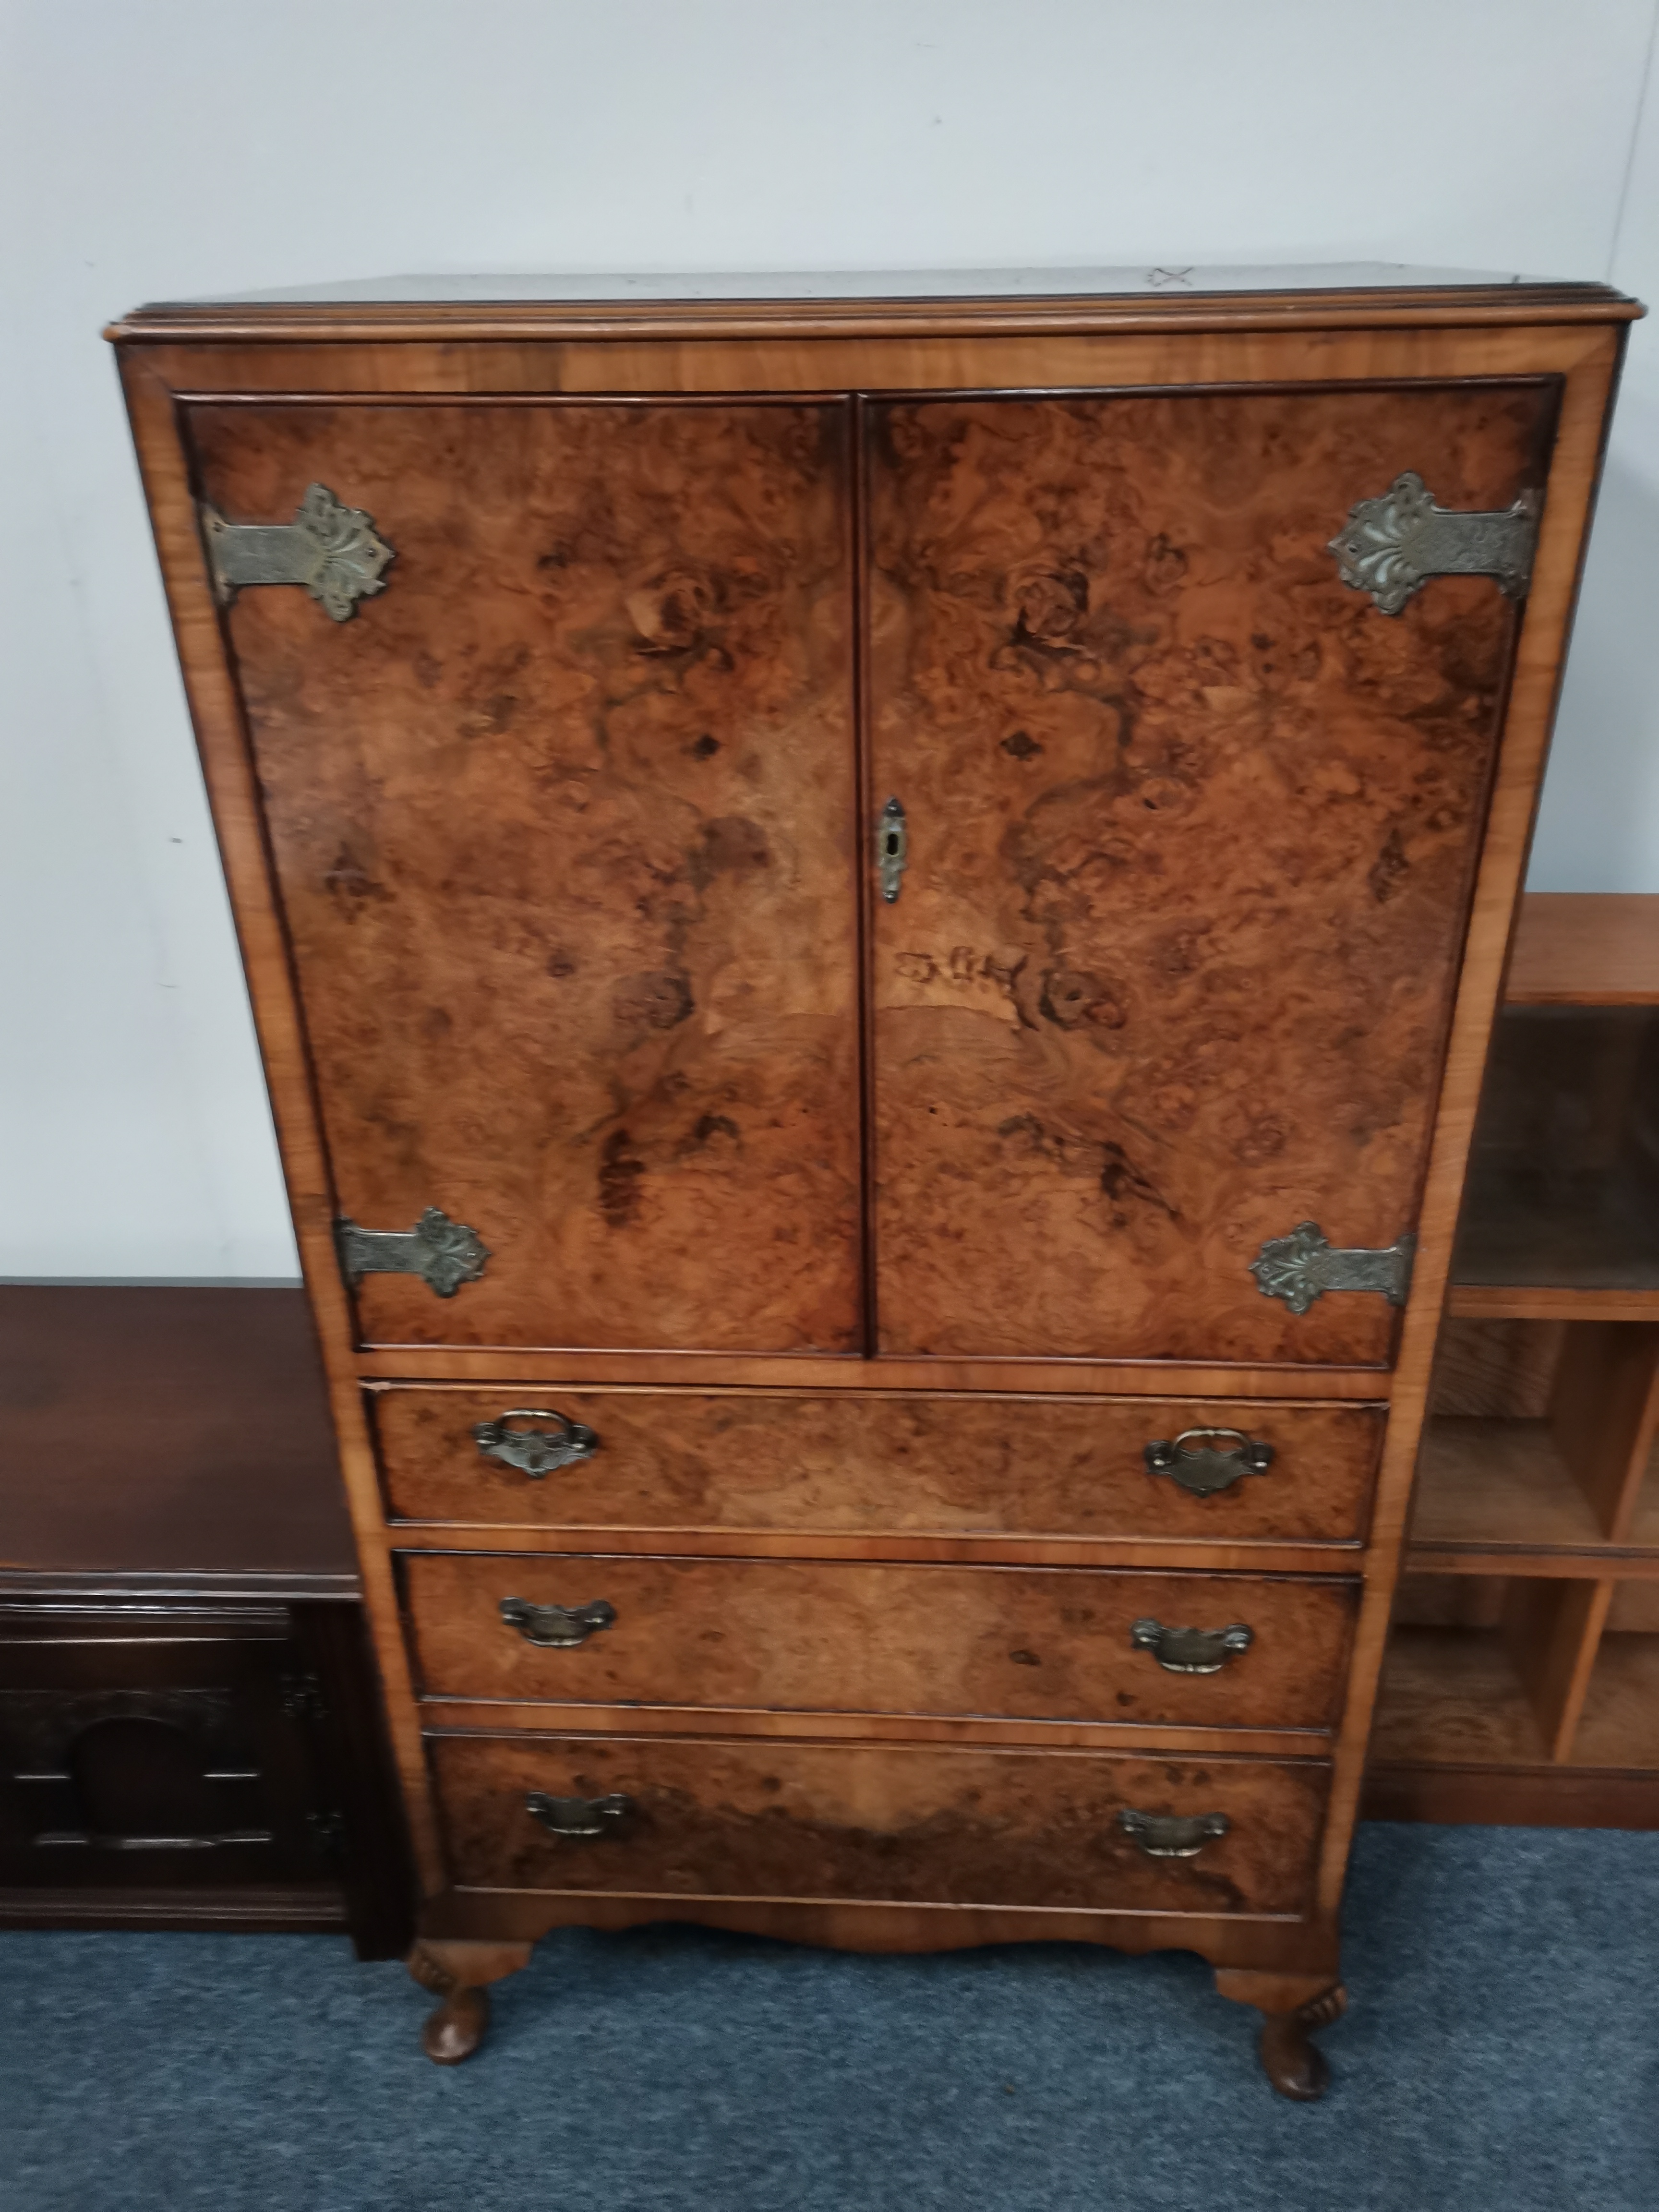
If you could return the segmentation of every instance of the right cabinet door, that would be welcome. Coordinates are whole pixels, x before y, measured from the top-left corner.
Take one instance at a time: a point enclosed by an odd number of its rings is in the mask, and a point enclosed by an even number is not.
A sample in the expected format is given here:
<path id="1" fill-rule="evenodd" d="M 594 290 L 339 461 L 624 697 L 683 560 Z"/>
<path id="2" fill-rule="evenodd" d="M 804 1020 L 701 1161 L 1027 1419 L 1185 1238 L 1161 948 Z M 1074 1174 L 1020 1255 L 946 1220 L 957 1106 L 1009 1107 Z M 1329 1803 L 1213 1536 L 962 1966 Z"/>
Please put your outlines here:
<path id="1" fill-rule="evenodd" d="M 1555 390 L 1536 382 L 879 402 L 866 408 L 872 809 L 903 808 L 907 866 L 872 902 L 878 1336 L 887 1352 L 1386 1363 L 1397 1310 L 1378 1292 L 1328 1290 L 1297 1314 L 1250 1273 L 1263 1245 L 1313 1221 L 1334 1248 L 1386 1249 L 1413 1229 L 1520 607 L 1485 574 L 1436 576 L 1393 616 L 1342 580 L 1329 546 L 1355 506 L 1415 471 L 1443 508 L 1493 512 L 1545 482 Z"/>

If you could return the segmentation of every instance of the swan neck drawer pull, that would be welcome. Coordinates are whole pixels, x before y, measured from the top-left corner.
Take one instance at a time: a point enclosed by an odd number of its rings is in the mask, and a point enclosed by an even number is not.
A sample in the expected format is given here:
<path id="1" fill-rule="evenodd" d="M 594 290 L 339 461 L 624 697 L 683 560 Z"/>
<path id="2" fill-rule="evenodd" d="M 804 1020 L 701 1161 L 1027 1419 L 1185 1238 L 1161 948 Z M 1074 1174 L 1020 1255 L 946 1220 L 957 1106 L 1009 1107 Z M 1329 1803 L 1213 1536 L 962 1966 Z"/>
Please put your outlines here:
<path id="1" fill-rule="evenodd" d="M 1254 1641 L 1254 1631 L 1247 1625 L 1237 1622 L 1218 1631 L 1168 1626 L 1150 1617 L 1139 1620 L 1132 1626 L 1130 1640 L 1133 1649 L 1150 1650 L 1162 1669 L 1180 1674 L 1203 1675 L 1218 1674 L 1232 1657 L 1247 1650 Z"/>
<path id="2" fill-rule="evenodd" d="M 538 1791 L 529 1793 L 525 1800 L 526 1812 L 553 1836 L 568 1841 L 589 1840 L 615 1835 L 633 1808 L 633 1801 L 625 1795 L 615 1793 L 594 1799 L 555 1796 Z"/>
<path id="3" fill-rule="evenodd" d="M 526 1642 L 544 1648 L 574 1648 L 612 1625 L 617 1617 L 614 1607 L 602 1599 L 571 1609 L 551 1604 L 538 1604 L 510 1595 L 500 1601 L 498 1611 L 503 1623 L 517 1631 Z"/>
<path id="4" fill-rule="evenodd" d="M 1172 1439 L 1151 1442 L 1145 1446 L 1143 1456 L 1149 1473 L 1170 1475 L 1178 1485 L 1195 1495 L 1207 1496 L 1226 1488 L 1246 1474 L 1264 1474 L 1274 1458 L 1274 1447 L 1234 1429 L 1193 1429 Z"/>
<path id="5" fill-rule="evenodd" d="M 526 1474 L 530 1480 L 540 1480 L 552 1470 L 592 1457 L 599 1447 L 599 1438 L 592 1430 L 550 1409 L 516 1408 L 475 1425 L 471 1432 L 481 1453 Z M 507 1423 L 528 1420 L 550 1425 L 551 1434 L 542 1429 L 509 1428 Z"/>
<path id="6" fill-rule="evenodd" d="M 1232 1825 L 1225 1813 L 1216 1812 L 1198 1815 L 1179 1815 L 1150 1813 L 1123 1807 L 1117 1814 L 1117 1826 L 1146 1856 L 1163 1859 L 1194 1857 L 1212 1841 L 1225 1835 Z"/>

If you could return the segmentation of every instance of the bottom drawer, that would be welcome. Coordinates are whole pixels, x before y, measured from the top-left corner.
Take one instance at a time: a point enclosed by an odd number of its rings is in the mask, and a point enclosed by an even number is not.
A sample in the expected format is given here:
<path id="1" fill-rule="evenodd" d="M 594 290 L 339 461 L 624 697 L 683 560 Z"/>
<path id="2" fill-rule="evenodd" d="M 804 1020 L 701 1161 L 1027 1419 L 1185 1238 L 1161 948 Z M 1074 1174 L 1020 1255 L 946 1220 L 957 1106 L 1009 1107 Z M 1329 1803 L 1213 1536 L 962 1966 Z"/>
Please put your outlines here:
<path id="1" fill-rule="evenodd" d="M 762 1740 L 435 1735 L 428 1738 L 454 1881 L 462 1887 L 568 1893 L 1294 1916 L 1306 1908 L 1330 1774 L 1325 1763 L 1225 1758 L 1174 1760 L 1103 1753 L 892 1744 L 814 1745 Z"/>

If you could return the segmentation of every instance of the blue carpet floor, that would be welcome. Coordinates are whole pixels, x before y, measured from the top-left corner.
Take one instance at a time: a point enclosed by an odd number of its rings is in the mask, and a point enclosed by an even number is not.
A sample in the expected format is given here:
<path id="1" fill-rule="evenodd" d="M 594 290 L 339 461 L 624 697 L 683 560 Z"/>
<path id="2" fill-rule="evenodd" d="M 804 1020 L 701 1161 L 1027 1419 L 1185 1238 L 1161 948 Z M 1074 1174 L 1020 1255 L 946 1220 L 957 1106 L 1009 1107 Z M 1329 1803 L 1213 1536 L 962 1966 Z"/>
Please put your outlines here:
<path id="1" fill-rule="evenodd" d="M 1255 2014 L 1216 1997 L 1204 1966 L 1178 1954 L 1135 1960 L 1069 1945 L 882 1960 L 823 1954 L 680 1929 L 556 1936 L 496 1994 L 490 2042 L 465 2067 L 435 2069 L 416 2048 L 426 2000 L 394 1965 L 358 1966 L 337 1938 L 70 1934 L 0 1936 L 8 2026 L 0 2070 L 0 2203 L 14 2212 L 1656 2212 L 1659 2192 L 1659 1834 L 1371 1826 L 1361 1832 L 1346 1912 L 1350 2015 L 1322 2038 L 1337 2078 L 1322 2106 L 1293 2107 L 1269 2092 L 1254 2059 Z"/>

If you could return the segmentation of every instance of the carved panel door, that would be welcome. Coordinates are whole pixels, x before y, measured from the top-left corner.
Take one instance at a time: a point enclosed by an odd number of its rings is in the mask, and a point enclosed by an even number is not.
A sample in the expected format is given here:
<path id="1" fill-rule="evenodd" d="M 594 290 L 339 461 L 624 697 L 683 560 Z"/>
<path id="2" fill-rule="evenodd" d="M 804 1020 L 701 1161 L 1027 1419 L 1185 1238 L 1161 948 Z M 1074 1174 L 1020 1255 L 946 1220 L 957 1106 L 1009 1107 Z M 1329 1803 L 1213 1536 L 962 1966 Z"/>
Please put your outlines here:
<path id="1" fill-rule="evenodd" d="M 431 1206 L 475 1231 L 489 1255 L 478 1278 L 447 1299 L 410 1273 L 367 1273 L 357 1287 L 360 1332 L 372 1342 L 845 1351 L 859 1336 L 856 908 L 845 404 L 203 404 L 188 411 L 201 495 L 233 523 L 288 521 L 313 481 L 369 515 L 396 555 L 380 591 L 343 621 L 301 591 L 243 589 L 227 614 L 341 1215 L 372 1231 L 408 1231 Z"/>
<path id="2" fill-rule="evenodd" d="M 896 901 L 874 904 L 876 1267 L 880 1343 L 889 1352 L 1384 1362 L 1396 1316 L 1382 1296 L 1331 1291 L 1299 1315 L 1263 1294 L 1249 1269 L 1264 1243 L 1313 1220 L 1336 1247 L 1392 1247 L 1413 1224 L 1519 611 L 1486 575 L 1440 576 L 1392 617 L 1342 580 L 1328 545 L 1353 507 L 1415 469 L 1444 507 L 1499 510 L 1544 480 L 1555 395 L 1540 383 L 890 403 L 869 410 L 873 804 L 906 810 L 908 863 Z"/>

